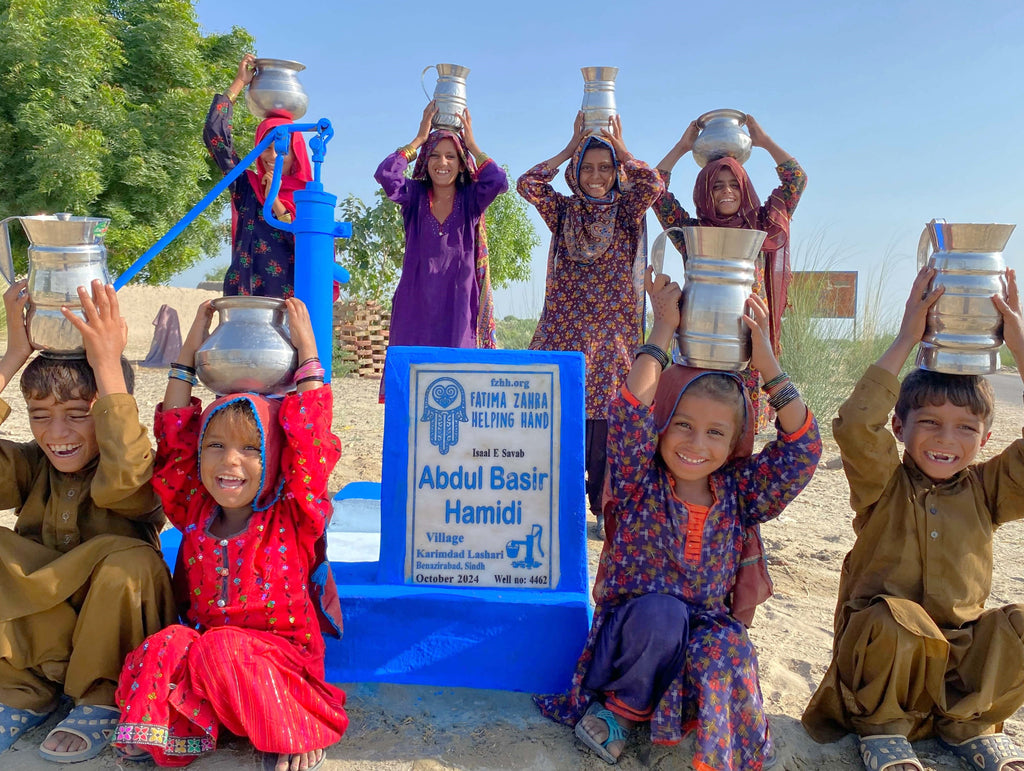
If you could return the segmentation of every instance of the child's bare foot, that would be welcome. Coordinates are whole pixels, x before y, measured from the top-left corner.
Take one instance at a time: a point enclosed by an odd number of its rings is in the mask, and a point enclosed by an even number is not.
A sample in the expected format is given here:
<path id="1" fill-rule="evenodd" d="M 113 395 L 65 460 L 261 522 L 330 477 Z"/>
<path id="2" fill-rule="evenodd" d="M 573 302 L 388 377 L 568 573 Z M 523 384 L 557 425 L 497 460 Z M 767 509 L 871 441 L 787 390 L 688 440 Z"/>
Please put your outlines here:
<path id="1" fill-rule="evenodd" d="M 137 745 L 129 744 L 127 745 L 116 747 L 118 754 L 130 759 L 136 759 L 150 755 L 149 751 L 143 747 Z"/>
<path id="2" fill-rule="evenodd" d="M 265 753 L 263 764 L 264 771 L 311 771 L 321 766 L 325 757 L 325 752 L 322 748 L 305 753 L 281 754 Z"/>

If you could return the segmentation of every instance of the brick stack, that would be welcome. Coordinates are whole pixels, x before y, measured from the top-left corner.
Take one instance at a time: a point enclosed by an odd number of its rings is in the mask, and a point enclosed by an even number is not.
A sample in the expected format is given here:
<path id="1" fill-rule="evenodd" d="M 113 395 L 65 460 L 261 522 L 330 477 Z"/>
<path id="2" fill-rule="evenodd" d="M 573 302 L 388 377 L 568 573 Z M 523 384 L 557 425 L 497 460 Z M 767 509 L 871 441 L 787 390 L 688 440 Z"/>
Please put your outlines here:
<path id="1" fill-rule="evenodd" d="M 339 373 L 356 374 L 362 377 L 378 379 L 382 377 L 389 330 L 390 312 L 374 301 L 362 302 L 347 301 L 334 304 L 334 329 L 340 360 Z"/>

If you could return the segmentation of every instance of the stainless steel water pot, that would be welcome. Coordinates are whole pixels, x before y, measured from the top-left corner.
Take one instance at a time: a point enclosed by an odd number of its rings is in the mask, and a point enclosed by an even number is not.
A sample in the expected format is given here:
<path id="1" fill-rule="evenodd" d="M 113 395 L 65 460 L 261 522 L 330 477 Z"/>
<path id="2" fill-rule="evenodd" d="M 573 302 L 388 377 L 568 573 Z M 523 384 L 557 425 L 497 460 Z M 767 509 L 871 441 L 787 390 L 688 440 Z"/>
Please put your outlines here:
<path id="1" fill-rule="evenodd" d="M 442 129 L 457 132 L 462 129 L 462 113 L 467 107 L 466 79 L 471 69 L 455 64 L 442 63 L 425 67 L 421 74 L 421 86 L 428 98 L 435 101 L 438 111 L 431 123 L 433 129 Z M 433 96 L 427 93 L 423 80 L 429 69 L 435 69 L 437 76 Z"/>
<path id="2" fill-rule="evenodd" d="M 916 363 L 918 367 L 933 371 L 957 374 L 989 374 L 999 370 L 999 349 L 1002 344 L 1002 317 L 990 299 L 997 294 L 1006 297 L 1005 268 L 1002 252 L 1015 227 L 1011 224 L 984 224 L 948 223 L 943 220 L 933 220 L 925 226 L 919 241 L 918 252 L 918 269 L 927 264 L 937 270 L 928 290 L 944 287 L 944 292 L 929 311 L 925 334 L 919 346 Z"/>
<path id="3" fill-rule="evenodd" d="M 297 364 L 297 354 L 285 326 L 285 301 L 277 298 L 245 296 L 215 298 L 210 302 L 218 314 L 218 325 L 196 353 L 196 369 L 199 380 L 211 390 L 220 395 L 243 392 L 266 394 L 283 393 L 290 390 Z"/>
<path id="4" fill-rule="evenodd" d="M 733 157 L 742 164 L 750 157 L 752 144 L 750 137 L 742 128 L 746 121 L 746 114 L 736 109 L 718 109 L 705 113 L 696 119 L 700 131 L 692 149 L 693 158 L 700 167 L 704 167 L 708 162 L 724 157 Z"/>
<path id="5" fill-rule="evenodd" d="M 296 61 L 268 58 L 256 58 L 255 63 L 255 73 L 245 93 L 245 101 L 250 112 L 258 118 L 266 118 L 271 110 L 287 110 L 292 116 L 293 120 L 297 120 L 305 114 L 308 108 L 308 96 L 298 77 L 298 73 L 305 69 L 304 65 Z"/>
<path id="6" fill-rule="evenodd" d="M 755 277 L 755 261 L 767 233 L 761 231 L 733 228 L 701 227 L 668 228 L 656 237 L 651 250 L 651 263 L 656 273 L 663 273 L 665 241 L 671 231 L 681 232 L 685 241 L 687 253 L 683 275 L 680 324 L 676 336 L 681 363 L 702 368 L 735 371 L 744 369 L 751 356 L 750 331 L 742 319 Z"/>

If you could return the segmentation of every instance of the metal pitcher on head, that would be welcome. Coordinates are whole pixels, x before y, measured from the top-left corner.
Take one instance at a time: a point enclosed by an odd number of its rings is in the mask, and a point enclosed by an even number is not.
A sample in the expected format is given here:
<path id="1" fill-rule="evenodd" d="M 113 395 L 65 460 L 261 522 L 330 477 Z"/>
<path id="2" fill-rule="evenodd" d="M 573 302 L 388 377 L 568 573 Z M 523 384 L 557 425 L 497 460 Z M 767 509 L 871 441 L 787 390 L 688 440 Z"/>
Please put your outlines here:
<path id="1" fill-rule="evenodd" d="M 676 336 L 681 362 L 690 366 L 709 369 L 736 371 L 746 368 L 752 349 L 750 331 L 742 319 L 755 277 L 755 261 L 766 235 L 763 231 L 734 228 L 700 227 L 672 227 L 657 235 L 651 250 L 651 263 L 656 274 L 663 272 L 665 241 L 671 231 L 680 232 L 685 240 L 687 255 L 684 268 L 680 323 Z"/>
<path id="2" fill-rule="evenodd" d="M 743 130 L 747 117 L 745 113 L 734 109 L 717 109 L 703 114 L 695 120 L 700 131 L 693 145 L 692 155 L 696 163 L 701 167 L 714 160 L 724 157 L 732 157 L 742 164 L 750 157 L 752 144 L 750 136 Z"/>
<path id="3" fill-rule="evenodd" d="M 608 129 L 609 119 L 617 114 L 615 95 L 615 80 L 619 68 L 606 66 L 583 67 L 581 70 L 585 83 L 581 109 L 584 114 L 584 133 L 600 135 L 601 129 Z"/>
<path id="4" fill-rule="evenodd" d="M 80 356 L 84 353 L 82 337 L 60 311 L 63 305 L 84 320 L 77 291 L 80 286 L 90 287 L 93 280 L 98 279 L 106 285 L 110 280 L 107 270 L 107 251 L 103 242 L 110 220 L 105 218 L 73 216 L 67 212 L 53 215 L 15 216 L 2 220 L 3 236 L 0 240 L 0 273 L 11 284 L 15 278 L 8 223 L 15 219 L 20 222 L 29 240 L 27 292 L 29 299 L 26 322 L 29 340 L 33 347 L 53 355 Z"/>
<path id="5" fill-rule="evenodd" d="M 249 296 L 232 296 L 213 299 L 211 304 L 218 314 L 218 325 L 195 353 L 197 378 L 212 391 L 221 395 L 230 393 L 249 392 L 264 394 L 284 393 L 291 388 L 297 364 L 297 354 L 285 325 L 285 301 L 277 298 Z"/>
<path id="6" fill-rule="evenodd" d="M 421 72 L 421 86 L 427 96 L 435 102 L 438 110 L 432 121 L 432 128 L 459 132 L 462 128 L 462 113 L 467 106 L 466 78 L 470 72 L 469 68 L 454 64 L 444 63 L 428 66 Z M 423 80 L 427 72 L 432 68 L 436 70 L 437 80 L 432 97 L 426 90 Z"/>
<path id="7" fill-rule="evenodd" d="M 997 294 L 1006 299 L 1005 267 L 1002 252 L 1015 227 L 1011 224 L 983 224 L 949 223 L 937 218 L 928 223 L 921 235 L 918 247 L 918 269 L 927 265 L 937 270 L 928 291 L 941 287 L 946 289 L 929 311 L 925 333 L 919 346 L 916 364 L 922 369 L 953 374 L 989 374 L 999 370 L 999 350 L 1002 344 L 1002 317 L 990 299 Z"/>
<path id="8" fill-rule="evenodd" d="M 245 93 L 245 102 L 250 112 L 257 117 L 263 119 L 273 110 L 285 110 L 291 114 L 293 120 L 297 120 L 305 114 L 308 108 L 308 96 L 298 78 L 298 73 L 305 69 L 304 65 L 296 61 L 270 58 L 257 58 L 254 63 L 255 73 Z"/>

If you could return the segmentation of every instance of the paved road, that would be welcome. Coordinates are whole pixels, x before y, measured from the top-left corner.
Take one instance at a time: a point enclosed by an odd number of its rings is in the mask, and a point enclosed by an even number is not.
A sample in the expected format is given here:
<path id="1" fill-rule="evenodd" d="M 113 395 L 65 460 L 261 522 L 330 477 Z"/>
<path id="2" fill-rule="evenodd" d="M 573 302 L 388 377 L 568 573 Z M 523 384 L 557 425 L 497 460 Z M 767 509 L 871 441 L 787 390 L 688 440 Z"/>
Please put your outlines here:
<path id="1" fill-rule="evenodd" d="M 1021 376 L 1015 372 L 998 372 L 987 376 L 993 387 L 997 402 L 1018 407 L 1022 406 L 1022 383 Z"/>

